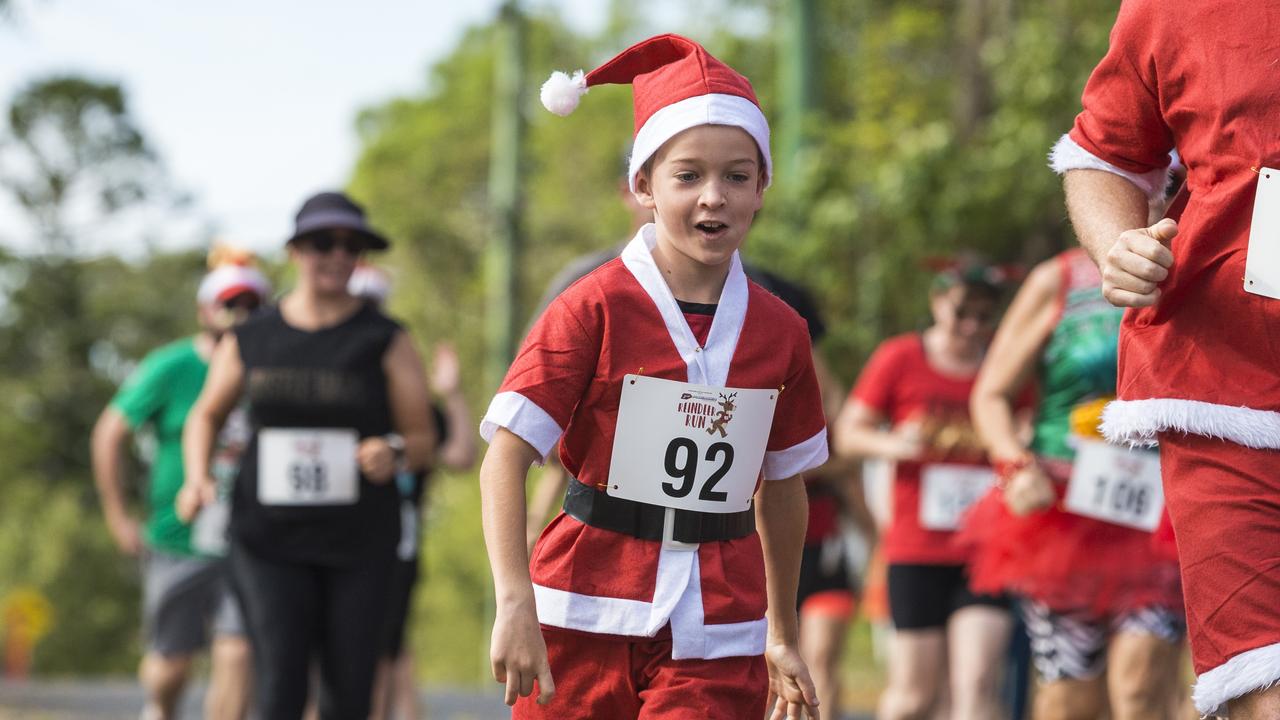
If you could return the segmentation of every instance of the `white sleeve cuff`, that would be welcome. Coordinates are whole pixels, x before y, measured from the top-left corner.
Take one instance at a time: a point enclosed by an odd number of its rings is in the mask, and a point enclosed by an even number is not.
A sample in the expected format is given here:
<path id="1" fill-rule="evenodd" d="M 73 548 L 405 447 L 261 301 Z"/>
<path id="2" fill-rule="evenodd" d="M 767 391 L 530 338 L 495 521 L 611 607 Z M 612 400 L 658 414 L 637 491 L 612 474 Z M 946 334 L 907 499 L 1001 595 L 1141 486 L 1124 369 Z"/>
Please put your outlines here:
<path id="1" fill-rule="evenodd" d="M 783 450 L 766 452 L 763 464 L 764 480 L 780 480 L 789 478 L 820 466 L 826 462 L 828 458 L 827 431 L 825 427 L 816 434 L 807 440 Z"/>
<path id="2" fill-rule="evenodd" d="M 1088 169 L 1105 171 L 1125 178 L 1141 190 L 1150 200 L 1163 195 L 1168 179 L 1169 168 L 1158 169 L 1139 174 L 1124 170 L 1091 153 L 1073 140 L 1068 134 L 1064 134 L 1053 147 L 1049 155 L 1049 164 L 1052 170 L 1061 175 L 1072 169 Z"/>
<path id="3" fill-rule="evenodd" d="M 495 395 L 480 424 L 480 433 L 485 442 L 490 442 L 499 427 L 505 428 L 535 448 L 543 459 L 547 457 L 563 434 L 563 430 L 549 414 L 534 402 L 517 392 L 503 392 Z"/>

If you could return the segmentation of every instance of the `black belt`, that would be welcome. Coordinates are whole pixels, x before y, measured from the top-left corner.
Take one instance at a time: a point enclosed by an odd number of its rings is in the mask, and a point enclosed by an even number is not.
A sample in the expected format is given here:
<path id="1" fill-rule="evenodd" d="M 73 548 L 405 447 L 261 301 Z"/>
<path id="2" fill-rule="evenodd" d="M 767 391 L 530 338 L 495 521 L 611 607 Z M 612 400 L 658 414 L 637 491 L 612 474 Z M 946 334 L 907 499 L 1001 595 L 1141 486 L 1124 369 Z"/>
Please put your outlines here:
<path id="1" fill-rule="evenodd" d="M 592 488 L 570 477 L 563 507 L 566 514 L 590 526 L 626 534 L 643 540 L 662 541 L 666 507 L 609 496 L 605 491 Z M 751 535 L 755 532 L 755 516 L 753 507 L 743 511 L 730 513 L 715 513 L 675 509 L 672 539 L 680 542 L 697 543 L 733 540 Z"/>

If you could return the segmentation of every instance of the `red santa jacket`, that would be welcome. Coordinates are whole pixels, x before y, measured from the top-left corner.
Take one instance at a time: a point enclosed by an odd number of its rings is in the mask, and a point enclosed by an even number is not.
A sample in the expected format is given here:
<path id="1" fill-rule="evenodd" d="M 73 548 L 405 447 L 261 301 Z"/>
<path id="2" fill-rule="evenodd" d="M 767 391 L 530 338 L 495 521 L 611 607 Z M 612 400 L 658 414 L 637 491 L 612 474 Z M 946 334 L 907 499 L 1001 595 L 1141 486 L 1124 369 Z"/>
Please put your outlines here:
<path id="1" fill-rule="evenodd" d="M 1051 163 L 1060 172 L 1075 168 L 1102 169 L 1127 177 L 1151 195 L 1162 190 L 1170 150 L 1176 149 L 1187 168 L 1190 197 L 1171 248 L 1176 259 L 1156 306 L 1126 312 L 1120 336 L 1119 401 L 1107 409 L 1104 430 L 1113 441 L 1152 441 L 1160 430 L 1179 430 L 1226 439 L 1255 448 L 1280 448 L 1280 301 L 1244 292 L 1243 278 L 1257 174 L 1252 168 L 1280 167 L 1280 126 L 1272 115 L 1280 100 L 1280 4 L 1268 2 L 1177 0 L 1125 0 L 1112 33 L 1110 49 L 1089 79 L 1074 127 L 1055 147 Z"/>
<path id="2" fill-rule="evenodd" d="M 825 422 L 805 323 L 790 307 L 746 278 L 736 253 L 704 347 L 699 345 L 650 254 L 655 242 L 653 225 L 644 227 L 620 256 L 571 286 L 555 300 L 532 329 L 482 421 L 481 432 L 487 441 L 503 426 L 546 455 L 560 439 L 560 459 L 569 473 L 591 487 L 608 479 L 623 377 L 630 373 L 699 384 L 743 388 L 781 388 L 761 472 L 764 481 L 791 477 L 822 464 L 827 458 Z M 674 659 L 759 655 L 764 651 L 766 590 L 759 536 L 702 544 L 691 552 L 589 526 L 561 513 L 541 536 L 530 561 L 539 621 L 548 625 L 603 634 L 652 637 L 670 623 Z"/>

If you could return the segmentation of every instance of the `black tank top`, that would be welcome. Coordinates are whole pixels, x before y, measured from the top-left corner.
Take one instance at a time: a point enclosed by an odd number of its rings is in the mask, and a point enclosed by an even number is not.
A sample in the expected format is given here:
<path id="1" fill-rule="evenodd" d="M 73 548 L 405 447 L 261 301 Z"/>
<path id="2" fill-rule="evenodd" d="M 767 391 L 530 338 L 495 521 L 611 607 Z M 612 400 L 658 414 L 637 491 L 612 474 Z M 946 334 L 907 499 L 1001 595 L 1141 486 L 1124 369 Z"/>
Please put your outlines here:
<path id="1" fill-rule="evenodd" d="M 232 498 L 231 536 L 261 556 L 278 561 L 341 565 L 355 564 L 375 553 L 391 555 L 400 536 L 398 493 L 394 482 L 378 485 L 359 476 L 359 498 L 355 504 L 311 506 L 263 505 L 258 496 L 258 444 L 263 428 L 352 428 L 361 439 L 393 432 L 386 379 L 381 362 L 400 326 L 368 303 L 348 319 L 330 327 L 308 332 L 286 324 L 278 308 L 262 312 L 235 330 L 245 374 L 245 389 L 253 436 L 245 453 Z"/>

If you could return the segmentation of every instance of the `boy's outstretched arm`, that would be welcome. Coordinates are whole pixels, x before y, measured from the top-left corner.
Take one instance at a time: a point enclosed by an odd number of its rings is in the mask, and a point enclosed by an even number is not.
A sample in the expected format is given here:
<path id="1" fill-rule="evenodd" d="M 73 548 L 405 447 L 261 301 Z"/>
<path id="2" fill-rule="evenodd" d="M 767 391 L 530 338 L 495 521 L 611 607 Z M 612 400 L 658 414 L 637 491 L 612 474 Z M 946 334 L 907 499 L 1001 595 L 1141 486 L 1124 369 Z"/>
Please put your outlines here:
<path id="1" fill-rule="evenodd" d="M 807 668 L 798 651 L 798 620 L 796 601 L 801 559 L 808 516 L 807 498 L 802 476 L 798 475 L 787 479 L 764 481 L 756 496 L 756 518 L 764 556 L 768 601 L 768 634 L 765 654 L 770 676 L 771 693 L 777 700 L 770 717 L 774 720 L 799 717 L 802 710 L 810 718 L 818 720 L 819 714 L 816 690 Z"/>
<path id="2" fill-rule="evenodd" d="M 528 468 L 540 458 L 537 450 L 504 427 L 495 432 L 481 465 L 480 474 L 483 531 L 495 586 L 496 613 L 491 642 L 491 662 L 494 679 L 506 685 L 505 698 L 506 705 L 514 705 L 517 697 L 531 695 L 535 679 L 539 689 L 538 703 L 543 704 L 550 701 L 555 691 L 548 660 L 546 647 L 537 618 L 526 543 L 526 516 L 525 485 Z"/>

